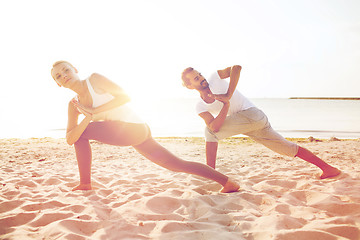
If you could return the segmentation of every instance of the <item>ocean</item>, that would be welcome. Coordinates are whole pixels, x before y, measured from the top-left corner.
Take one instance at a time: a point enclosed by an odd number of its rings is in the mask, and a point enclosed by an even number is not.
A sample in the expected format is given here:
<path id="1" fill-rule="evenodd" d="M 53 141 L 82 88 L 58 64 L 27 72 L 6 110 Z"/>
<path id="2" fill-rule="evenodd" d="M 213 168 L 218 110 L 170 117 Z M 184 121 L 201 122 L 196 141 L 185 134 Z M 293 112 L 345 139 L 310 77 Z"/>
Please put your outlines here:
<path id="1" fill-rule="evenodd" d="M 272 126 L 276 130 L 285 137 L 304 138 L 311 136 L 318 138 L 329 138 L 333 137 L 342 138 L 360 138 L 360 100 L 320 100 L 298 99 L 259 99 L 249 99 L 267 115 Z M 194 107 L 197 101 L 196 99 L 171 99 L 173 100 L 160 101 L 152 107 L 148 108 L 144 115 L 149 123 L 155 136 L 203 136 L 205 125 L 203 121 L 195 112 Z M 153 107 L 157 113 L 156 115 L 152 113 Z"/>
<path id="2" fill-rule="evenodd" d="M 273 128 L 285 137 L 304 138 L 311 136 L 317 138 L 329 138 L 333 137 L 342 138 L 360 138 L 360 100 L 322 100 L 300 99 L 274 99 L 256 98 L 251 100 L 255 105 L 266 113 Z M 205 125 L 202 119 L 198 117 L 195 111 L 195 105 L 198 99 L 186 98 L 171 98 L 173 99 L 151 100 L 142 105 L 133 104 L 133 106 L 139 114 L 149 125 L 154 137 L 203 137 Z M 21 136 L 15 134 L 17 131 L 8 131 L 9 134 L 5 135 L 0 133 L 0 138 L 17 137 L 49 137 L 60 138 L 65 137 L 66 115 L 59 118 L 62 112 L 53 113 L 54 119 L 50 129 L 48 124 L 42 124 L 34 125 L 28 129 L 28 133 L 24 130 L 21 131 Z"/>

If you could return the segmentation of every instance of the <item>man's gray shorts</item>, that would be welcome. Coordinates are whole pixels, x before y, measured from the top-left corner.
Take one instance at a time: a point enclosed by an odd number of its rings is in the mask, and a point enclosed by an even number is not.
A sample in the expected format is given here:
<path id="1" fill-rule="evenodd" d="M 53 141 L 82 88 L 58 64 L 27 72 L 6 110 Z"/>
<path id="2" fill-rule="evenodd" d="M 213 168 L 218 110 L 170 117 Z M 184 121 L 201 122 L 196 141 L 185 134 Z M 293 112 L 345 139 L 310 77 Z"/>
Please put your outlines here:
<path id="1" fill-rule="evenodd" d="M 286 156 L 295 157 L 298 151 L 298 145 L 294 143 L 287 140 L 278 133 L 274 131 L 270 124 L 266 115 L 262 111 L 255 107 L 242 111 L 241 111 L 226 118 L 219 132 L 214 133 L 207 127 L 205 130 L 205 138 L 207 142 L 217 142 L 222 139 L 236 135 L 241 134 L 247 135 L 251 138 L 267 147 L 272 150 L 276 152 Z"/>

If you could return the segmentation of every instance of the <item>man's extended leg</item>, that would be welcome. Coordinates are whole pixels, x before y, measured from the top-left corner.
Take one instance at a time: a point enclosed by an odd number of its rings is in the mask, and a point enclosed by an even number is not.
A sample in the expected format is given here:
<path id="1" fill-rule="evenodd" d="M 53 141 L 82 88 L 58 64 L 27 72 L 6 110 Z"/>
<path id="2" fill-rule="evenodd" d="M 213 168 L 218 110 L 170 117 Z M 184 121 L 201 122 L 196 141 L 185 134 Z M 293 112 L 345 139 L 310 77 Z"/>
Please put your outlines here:
<path id="1" fill-rule="evenodd" d="M 216 163 L 216 159 L 218 146 L 218 142 L 206 142 L 206 157 L 207 165 L 215 169 Z"/>
<path id="2" fill-rule="evenodd" d="M 291 157 L 298 157 L 308 162 L 313 164 L 321 169 L 323 172 L 320 178 L 323 179 L 340 175 L 341 171 L 329 165 L 319 158 L 314 154 L 308 150 L 299 146 L 296 144 L 285 139 L 281 135 L 274 131 L 270 125 L 266 126 L 268 127 L 246 134 L 254 140 L 262 144 L 272 150 L 280 154 L 285 155 Z"/>
<path id="3" fill-rule="evenodd" d="M 322 179 L 333 177 L 338 175 L 342 172 L 336 168 L 333 167 L 326 163 L 311 152 L 308 150 L 299 146 L 298 152 L 296 155 L 296 157 L 298 157 L 306 161 L 315 165 L 320 168 L 323 172 L 323 174 L 319 177 Z"/>

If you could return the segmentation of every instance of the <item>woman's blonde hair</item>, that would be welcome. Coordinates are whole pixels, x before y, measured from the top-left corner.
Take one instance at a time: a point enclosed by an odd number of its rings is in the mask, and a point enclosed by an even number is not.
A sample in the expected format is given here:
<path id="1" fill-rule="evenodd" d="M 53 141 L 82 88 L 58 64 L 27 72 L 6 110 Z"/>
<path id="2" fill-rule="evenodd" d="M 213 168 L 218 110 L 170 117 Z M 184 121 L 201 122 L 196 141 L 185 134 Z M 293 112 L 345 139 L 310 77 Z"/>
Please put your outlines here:
<path id="1" fill-rule="evenodd" d="M 67 61 L 61 60 L 60 61 L 56 61 L 52 66 L 51 72 L 51 76 L 54 68 L 54 67 L 60 64 L 67 64 L 73 68 L 75 69 L 73 65 Z"/>

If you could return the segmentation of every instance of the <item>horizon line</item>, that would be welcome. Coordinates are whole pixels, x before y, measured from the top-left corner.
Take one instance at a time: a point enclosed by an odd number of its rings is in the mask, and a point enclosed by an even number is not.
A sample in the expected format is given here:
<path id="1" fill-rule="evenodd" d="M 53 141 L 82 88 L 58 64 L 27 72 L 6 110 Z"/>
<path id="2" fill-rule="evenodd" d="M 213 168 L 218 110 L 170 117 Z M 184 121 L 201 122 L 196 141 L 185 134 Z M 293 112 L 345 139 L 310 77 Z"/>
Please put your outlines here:
<path id="1" fill-rule="evenodd" d="M 291 97 L 288 99 L 307 99 L 324 100 L 360 100 L 360 97 Z"/>

